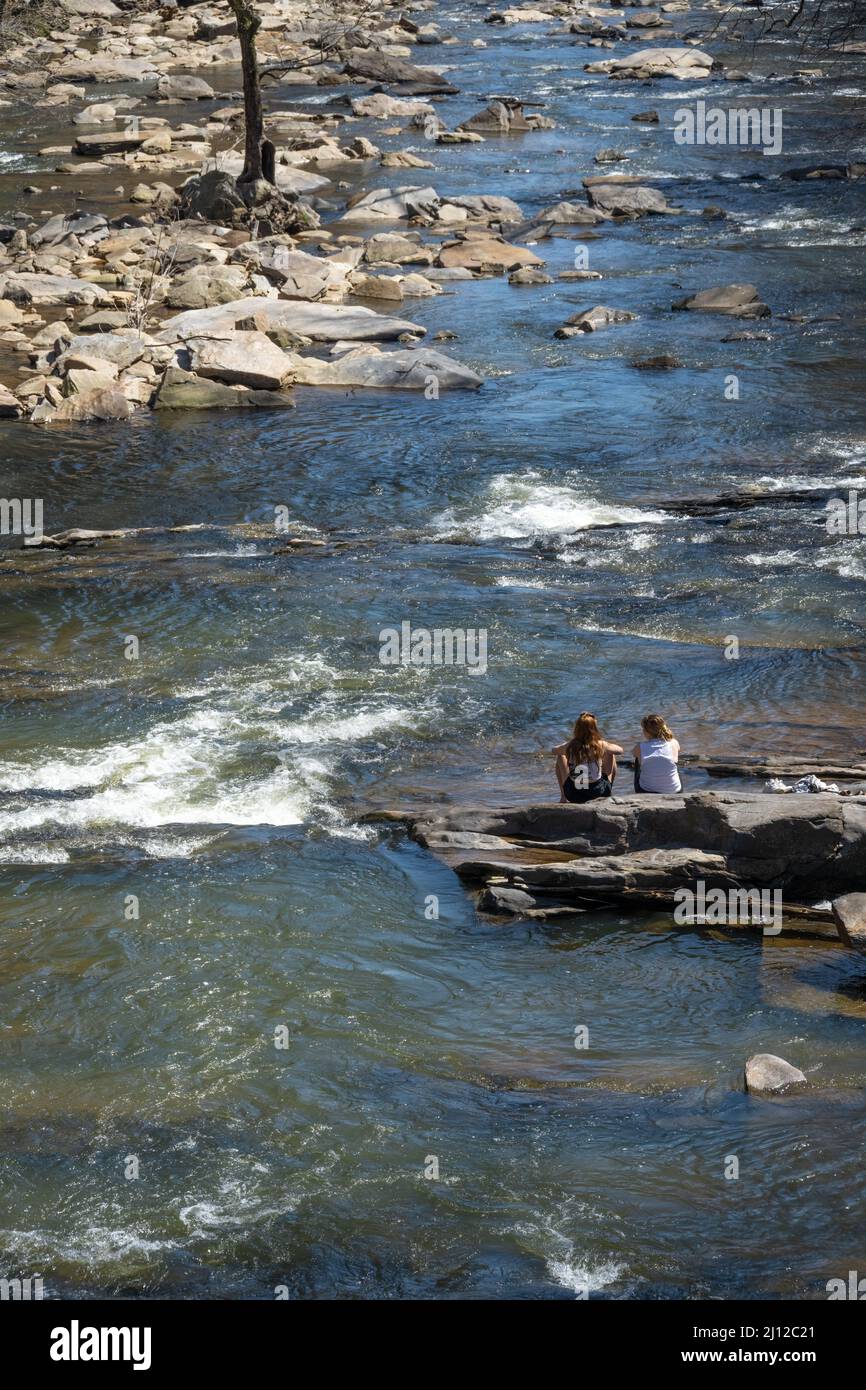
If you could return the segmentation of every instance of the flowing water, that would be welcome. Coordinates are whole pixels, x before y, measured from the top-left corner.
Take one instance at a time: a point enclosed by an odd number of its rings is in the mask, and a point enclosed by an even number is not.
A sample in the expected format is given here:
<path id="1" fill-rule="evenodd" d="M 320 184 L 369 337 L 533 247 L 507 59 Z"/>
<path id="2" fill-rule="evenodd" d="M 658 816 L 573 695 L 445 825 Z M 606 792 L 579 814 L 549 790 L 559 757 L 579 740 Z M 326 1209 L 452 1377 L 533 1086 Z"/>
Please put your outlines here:
<path id="1" fill-rule="evenodd" d="M 663 708 L 688 752 L 861 758 L 866 539 L 827 534 L 826 497 L 866 487 L 863 387 L 866 183 L 784 180 L 786 167 L 864 156 L 862 59 L 823 58 L 824 77 L 795 78 L 804 58 L 789 40 L 714 52 L 764 75 L 756 84 L 627 84 L 585 74 L 582 64 L 610 55 L 537 25 L 492 31 L 485 7 L 455 4 L 438 16 L 461 42 L 420 56 L 450 66 L 461 93 L 442 108 L 453 125 L 501 90 L 544 102 L 558 129 L 466 148 L 417 145 L 437 166 L 418 180 L 368 165 L 368 186 L 430 181 L 441 193 L 506 193 L 529 215 L 578 190 L 598 148 L 615 145 L 683 211 L 580 238 L 603 282 L 520 289 L 486 279 L 404 307 L 414 322 L 459 334 L 453 352 L 487 378 L 480 394 L 299 390 L 293 413 L 140 417 L 129 423 L 48 431 L 2 422 L 3 495 L 43 497 L 46 528 L 203 526 L 76 553 L 5 551 L 0 612 L 0 964 L 2 1259 L 5 1274 L 43 1274 L 49 1295 L 180 1297 L 420 1297 L 823 1297 L 826 1280 L 864 1266 L 861 1159 L 866 1132 L 866 970 L 834 943 L 677 932 L 667 917 L 600 911 L 553 924 L 486 922 L 448 869 L 396 831 L 364 818 L 371 810 L 553 799 L 549 749 L 584 707 L 629 747 L 645 710 Z M 672 111 L 697 100 L 783 109 L 785 152 L 676 145 Z M 401 624 L 487 629 L 488 671 L 382 666 L 379 631 Z M 682 293 L 733 281 L 755 283 L 775 316 L 759 325 L 668 311 Z M 802 1097 L 758 1104 L 741 1094 L 742 1063 L 753 1051 L 775 1051 L 806 1070 L 813 1087 Z M 3 109 L 3 207 L 40 166 L 33 152 L 60 128 Z M 568 342 L 551 336 L 571 313 L 598 302 L 635 311 L 638 321 Z M 274 507 L 287 506 L 295 534 L 352 540 L 344 549 L 274 555 Z M 675 504 L 746 490 L 755 505 L 698 517 Z M 686 365 L 672 374 L 634 371 L 633 356 L 675 351 Z M 553 276 L 575 264 L 574 238 L 538 245 Z M 340 91 L 277 88 L 276 105 L 324 104 Z M 406 147 L 373 123 L 355 127 L 387 147 Z M 722 343 L 732 330 L 757 327 L 771 339 Z M 82 176 L 82 207 L 110 200 Z M 654 105 L 658 128 L 629 120 Z"/>

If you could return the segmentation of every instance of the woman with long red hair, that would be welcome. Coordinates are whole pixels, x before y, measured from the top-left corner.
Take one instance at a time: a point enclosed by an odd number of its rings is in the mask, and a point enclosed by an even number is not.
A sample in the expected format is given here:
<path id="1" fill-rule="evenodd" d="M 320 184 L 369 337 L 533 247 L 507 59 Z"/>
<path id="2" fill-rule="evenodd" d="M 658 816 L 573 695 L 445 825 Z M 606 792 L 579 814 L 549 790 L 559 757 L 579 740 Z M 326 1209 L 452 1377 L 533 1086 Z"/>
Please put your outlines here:
<path id="1" fill-rule="evenodd" d="M 589 712 L 582 712 L 575 722 L 571 738 L 552 750 L 556 757 L 555 770 L 560 789 L 560 801 L 580 804 L 597 798 L 610 796 L 616 772 L 616 755 L 623 752 L 622 747 L 606 740 L 601 733 L 595 716 Z"/>

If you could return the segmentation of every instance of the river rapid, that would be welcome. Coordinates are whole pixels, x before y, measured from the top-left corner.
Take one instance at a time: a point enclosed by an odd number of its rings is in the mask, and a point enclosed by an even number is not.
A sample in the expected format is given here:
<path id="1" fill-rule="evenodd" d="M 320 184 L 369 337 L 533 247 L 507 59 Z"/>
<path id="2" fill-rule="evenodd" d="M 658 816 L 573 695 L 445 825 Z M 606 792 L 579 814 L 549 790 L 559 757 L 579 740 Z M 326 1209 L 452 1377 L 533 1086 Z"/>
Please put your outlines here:
<path id="1" fill-rule="evenodd" d="M 866 157 L 864 58 L 803 54 L 789 36 L 742 47 L 720 35 L 706 46 L 756 76 L 750 83 L 627 83 L 584 72 L 584 63 L 615 55 L 540 24 L 493 28 L 482 5 L 443 3 L 435 19 L 460 42 L 419 56 L 447 69 L 459 92 L 440 108 L 454 126 L 499 91 L 542 103 L 557 129 L 463 146 L 414 145 L 434 170 L 350 172 L 359 187 L 425 182 L 448 194 L 504 193 L 530 215 L 579 190 L 599 148 L 617 146 L 629 159 L 600 171 L 644 174 L 683 214 L 605 226 L 581 242 L 603 281 L 515 288 L 504 277 L 455 284 L 407 313 L 486 379 L 479 393 L 297 390 L 295 411 L 140 415 L 128 422 L 49 430 L 1 421 L 2 495 L 43 497 L 46 528 L 201 526 L 83 552 L 5 552 L 0 569 L 0 964 L 2 1264 L 67 1297 L 298 1298 L 810 1298 L 866 1262 L 861 1168 L 866 1129 L 866 969 L 836 943 L 681 930 L 659 914 L 595 912 L 550 924 L 485 920 L 451 871 L 370 811 L 555 799 L 549 750 L 584 708 L 629 748 L 647 709 L 663 709 L 687 753 L 862 759 L 866 537 L 827 534 L 825 500 L 866 486 L 863 395 L 866 181 L 786 180 L 789 167 Z M 673 110 L 700 101 L 783 109 L 784 151 L 675 144 Z M 401 624 L 487 630 L 487 671 L 381 665 L 379 632 Z M 0 211 L 12 209 L 57 128 L 7 107 L 0 110 Z M 755 283 L 774 316 L 758 324 L 669 310 L 684 293 L 730 282 Z M 814 1083 L 803 1096 L 757 1105 L 742 1093 L 742 1064 L 757 1050 L 782 1054 Z M 563 342 L 552 334 L 571 314 L 597 303 L 634 311 L 637 321 Z M 294 535 L 351 540 L 344 548 L 274 555 L 273 508 L 284 506 Z M 552 277 L 575 265 L 575 239 L 564 235 L 536 245 Z M 274 108 L 329 103 L 340 88 L 275 87 Z M 747 491 L 753 504 L 697 516 L 677 504 Z M 685 365 L 674 372 L 635 371 L 633 357 L 675 352 Z M 678 33 L 705 31 L 716 12 L 673 16 Z M 387 149 L 407 146 L 371 121 L 352 127 Z M 81 206 L 108 206 L 108 192 L 87 186 Z M 770 338 L 721 342 L 746 327 Z M 654 106 L 659 126 L 630 121 Z"/>

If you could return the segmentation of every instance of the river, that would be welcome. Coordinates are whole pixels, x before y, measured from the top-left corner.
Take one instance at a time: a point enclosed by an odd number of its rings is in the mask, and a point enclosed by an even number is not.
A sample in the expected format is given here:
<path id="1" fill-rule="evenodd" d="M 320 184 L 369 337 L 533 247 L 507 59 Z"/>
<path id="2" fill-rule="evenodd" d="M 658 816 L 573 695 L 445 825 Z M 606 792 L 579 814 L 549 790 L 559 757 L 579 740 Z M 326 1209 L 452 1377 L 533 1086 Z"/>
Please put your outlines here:
<path id="1" fill-rule="evenodd" d="M 864 156 L 862 57 L 820 62 L 824 77 L 795 78 L 805 59 L 790 38 L 709 48 L 762 77 L 751 83 L 627 83 L 585 73 L 583 64 L 610 55 L 542 25 L 484 25 L 487 6 L 446 2 L 435 16 L 459 43 L 421 51 L 461 88 L 444 106 L 453 125 L 502 90 L 544 104 L 557 128 L 465 147 L 414 143 L 433 171 L 365 170 L 366 186 L 421 182 L 451 194 L 504 193 L 531 214 L 579 190 L 598 149 L 615 144 L 629 159 L 611 170 L 643 174 L 684 213 L 615 225 L 581 241 L 603 281 L 516 288 L 502 278 L 454 284 L 408 313 L 486 379 L 479 393 L 297 391 L 294 412 L 142 415 L 128 422 L 50 430 L 2 421 L 3 495 L 43 497 L 46 528 L 203 526 L 79 552 L 7 552 L 0 568 L 0 989 L 2 1253 L 8 1273 L 42 1274 L 48 1293 L 67 1297 L 294 1298 L 812 1298 L 866 1260 L 861 1172 L 866 1126 L 866 972 L 857 954 L 821 941 L 681 932 L 663 915 L 597 912 L 550 924 L 486 921 L 450 870 L 369 812 L 459 802 L 489 805 L 554 797 L 549 750 L 583 708 L 629 748 L 647 709 L 663 709 L 687 752 L 861 758 L 866 538 L 828 535 L 825 498 L 866 486 L 863 392 L 866 182 L 783 179 L 788 167 Z M 675 144 L 672 111 L 701 99 L 784 110 L 784 153 Z M 379 631 L 399 623 L 487 630 L 487 671 L 382 666 Z M 41 168 L 34 151 L 60 127 L 2 108 L 0 211 Z M 669 309 L 685 292 L 731 282 L 755 283 L 774 317 L 755 325 Z M 782 1054 L 813 1082 L 805 1095 L 759 1105 L 742 1093 L 742 1064 L 756 1050 Z M 552 335 L 569 315 L 596 302 L 634 311 L 637 321 L 563 342 Z M 274 555 L 273 516 L 283 505 L 295 534 L 351 540 L 344 548 Z M 720 516 L 685 515 L 675 503 L 751 489 L 757 504 Z M 574 264 L 575 239 L 558 236 L 535 247 L 553 277 Z M 272 105 L 312 109 L 341 90 L 276 87 Z M 632 357 L 675 352 L 685 364 L 673 372 L 635 371 Z M 387 149 L 408 145 L 366 121 L 355 128 Z M 678 30 L 700 31 L 715 12 L 674 16 Z M 770 338 L 722 343 L 743 326 Z M 653 106 L 658 127 L 629 119 Z"/>

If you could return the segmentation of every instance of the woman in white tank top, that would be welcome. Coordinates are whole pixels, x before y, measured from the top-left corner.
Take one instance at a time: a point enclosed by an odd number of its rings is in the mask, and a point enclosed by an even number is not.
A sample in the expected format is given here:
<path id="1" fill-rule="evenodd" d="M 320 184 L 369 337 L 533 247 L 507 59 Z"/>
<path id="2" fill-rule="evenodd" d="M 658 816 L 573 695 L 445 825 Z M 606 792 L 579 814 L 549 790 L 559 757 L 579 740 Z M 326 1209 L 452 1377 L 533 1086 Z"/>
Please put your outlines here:
<path id="1" fill-rule="evenodd" d="M 644 739 L 634 747 L 635 767 L 634 789 L 638 792 L 661 794 L 679 794 L 682 788 L 677 766 L 680 745 L 661 714 L 650 714 L 641 720 Z"/>

